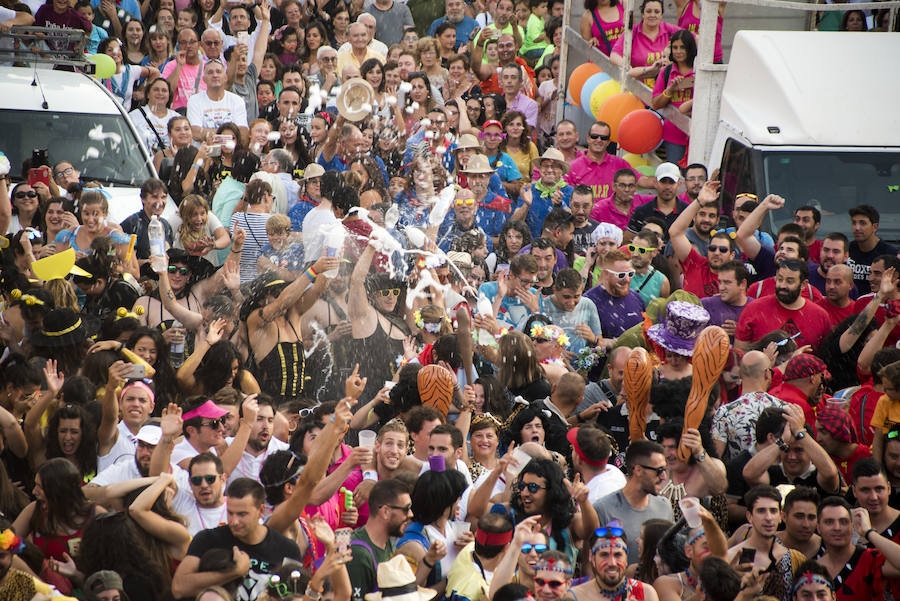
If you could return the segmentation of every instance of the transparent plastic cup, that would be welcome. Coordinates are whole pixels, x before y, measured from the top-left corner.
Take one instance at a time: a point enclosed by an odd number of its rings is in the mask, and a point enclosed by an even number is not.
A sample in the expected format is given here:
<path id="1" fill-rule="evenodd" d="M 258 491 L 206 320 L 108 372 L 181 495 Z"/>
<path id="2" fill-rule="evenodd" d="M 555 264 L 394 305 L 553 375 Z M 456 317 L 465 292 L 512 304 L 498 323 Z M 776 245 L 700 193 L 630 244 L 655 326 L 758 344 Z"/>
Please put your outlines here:
<path id="1" fill-rule="evenodd" d="M 694 497 L 684 497 L 679 502 L 679 506 L 685 518 L 687 525 L 691 528 L 697 528 L 701 526 L 700 510 L 700 504 L 698 498 Z"/>
<path id="2" fill-rule="evenodd" d="M 364 430 L 359 432 L 358 437 L 359 446 L 365 448 L 373 448 L 377 434 L 377 433 L 371 430 Z"/>

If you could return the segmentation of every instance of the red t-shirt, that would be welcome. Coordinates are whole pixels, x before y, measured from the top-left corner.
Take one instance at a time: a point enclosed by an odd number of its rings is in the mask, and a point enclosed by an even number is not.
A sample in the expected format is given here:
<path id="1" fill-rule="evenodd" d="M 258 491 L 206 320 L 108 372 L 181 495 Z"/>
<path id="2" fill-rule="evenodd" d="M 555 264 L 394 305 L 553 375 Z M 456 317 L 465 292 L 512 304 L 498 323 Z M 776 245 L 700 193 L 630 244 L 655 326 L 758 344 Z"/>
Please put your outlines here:
<path id="1" fill-rule="evenodd" d="M 790 310 L 782 306 L 773 295 L 760 298 L 747 304 L 738 321 L 735 339 L 744 342 L 755 342 L 773 330 L 784 330 L 790 336 L 800 333 L 795 341 L 798 346 L 811 345 L 815 350 L 832 326 L 828 313 L 823 308 L 808 301 L 798 310 Z"/>
<path id="2" fill-rule="evenodd" d="M 749 299 L 756 299 L 765 296 L 774 295 L 775 291 L 775 286 L 774 277 L 769 277 L 755 283 L 748 288 L 747 295 Z M 801 290 L 801 296 L 815 302 L 823 298 L 823 294 L 808 282 Z"/>
<path id="3" fill-rule="evenodd" d="M 826 297 L 822 297 L 814 303 L 821 307 L 827 312 L 831 321 L 832 325 L 837 325 L 845 319 L 856 314 L 855 310 L 855 305 L 852 301 L 846 307 L 837 307 Z"/>
<path id="4" fill-rule="evenodd" d="M 870 293 L 859 298 L 853 306 L 853 313 L 858 314 L 863 311 L 873 298 L 874 294 Z M 884 347 L 893 346 L 900 340 L 900 325 L 898 325 L 889 334 Z M 874 318 L 879 328 L 884 322 L 886 311 L 883 304 L 877 308 Z"/>
<path id="5" fill-rule="evenodd" d="M 867 457 L 871 457 L 871 451 L 870 447 L 862 444 L 860 444 L 854 452 L 848 457 L 844 459 L 838 458 L 840 457 L 831 456 L 832 460 L 838 468 L 845 482 L 848 483 L 852 482 L 851 476 L 852 468 L 856 461 Z"/>
<path id="6" fill-rule="evenodd" d="M 873 433 L 871 427 L 871 422 L 878 400 L 883 393 L 876 391 L 870 382 L 862 384 L 858 390 L 852 395 L 848 412 L 856 428 L 861 441 L 865 444 L 871 445 L 873 440 Z"/>
<path id="7" fill-rule="evenodd" d="M 695 294 L 698 298 L 703 298 L 716 295 L 719 291 L 718 278 L 717 274 L 711 268 L 707 258 L 699 254 L 693 246 L 685 260 L 681 262 L 683 274 L 683 289 L 688 292 Z"/>
<path id="8" fill-rule="evenodd" d="M 880 601 L 884 600 L 882 569 L 886 559 L 877 549 L 868 549 L 858 548 L 842 570 L 833 580 L 836 587 L 836 601 Z"/>
<path id="9" fill-rule="evenodd" d="M 818 264 L 820 262 L 820 258 L 823 241 L 816 238 L 808 247 L 809 255 L 809 260 L 813 262 Z"/>
<path id="10" fill-rule="evenodd" d="M 533 99 L 536 93 L 535 79 L 535 75 L 534 71 L 522 58 L 517 56 L 514 61 L 521 66 L 524 67 L 529 79 L 523 83 L 522 92 L 529 97 Z M 503 95 L 503 91 L 499 84 L 498 73 L 496 70 L 488 79 L 481 81 L 479 85 L 483 94 L 490 94 L 494 93 Z"/>

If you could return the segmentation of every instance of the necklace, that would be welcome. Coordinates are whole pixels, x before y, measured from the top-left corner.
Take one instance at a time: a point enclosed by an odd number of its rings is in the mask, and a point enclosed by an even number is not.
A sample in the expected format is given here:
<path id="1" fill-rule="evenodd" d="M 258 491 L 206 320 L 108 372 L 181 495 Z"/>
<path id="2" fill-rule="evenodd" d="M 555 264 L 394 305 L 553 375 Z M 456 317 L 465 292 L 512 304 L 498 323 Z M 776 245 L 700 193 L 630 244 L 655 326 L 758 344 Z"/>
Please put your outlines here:
<path id="1" fill-rule="evenodd" d="M 626 601 L 630 595 L 631 589 L 630 582 L 627 575 L 620 584 L 614 589 L 610 590 L 602 588 L 596 578 L 593 580 L 601 597 L 614 600 L 615 601 Z"/>
<path id="2" fill-rule="evenodd" d="M 203 530 L 208 529 L 205 524 L 200 508 L 199 504 L 195 501 L 195 509 L 201 525 Z M 225 518 L 227 510 L 227 505 L 223 502 L 219 523 L 214 526 L 218 526 L 220 524 L 225 523 Z"/>
<path id="3" fill-rule="evenodd" d="M 690 589 L 695 590 L 697 589 L 697 580 L 691 570 L 689 566 L 685 571 L 684 578 L 685 582 Z"/>

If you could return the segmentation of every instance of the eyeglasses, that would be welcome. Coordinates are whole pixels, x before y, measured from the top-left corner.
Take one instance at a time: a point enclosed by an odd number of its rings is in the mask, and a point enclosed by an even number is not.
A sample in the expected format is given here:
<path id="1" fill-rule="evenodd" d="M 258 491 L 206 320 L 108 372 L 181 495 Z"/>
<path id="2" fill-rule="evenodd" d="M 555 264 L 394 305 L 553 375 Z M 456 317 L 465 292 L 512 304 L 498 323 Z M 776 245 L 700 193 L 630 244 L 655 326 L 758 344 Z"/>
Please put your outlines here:
<path id="1" fill-rule="evenodd" d="M 190 273 L 190 269 L 186 267 L 181 267 L 170 265 L 168 268 L 168 273 L 172 274 L 179 273 L 182 275 L 187 275 Z"/>
<path id="2" fill-rule="evenodd" d="M 540 578 L 534 578 L 535 585 L 538 587 L 542 587 L 546 586 L 554 590 L 559 588 L 565 584 L 565 581 L 551 580 L 547 580 Z"/>
<path id="3" fill-rule="evenodd" d="M 379 291 L 382 297 L 388 297 L 392 295 L 396 297 L 400 295 L 401 290 L 398 288 L 393 288 L 389 289 L 383 289 Z"/>
<path id="4" fill-rule="evenodd" d="M 492 140 L 501 140 L 506 137 L 506 133 L 483 133 L 481 138 Z"/>
<path id="5" fill-rule="evenodd" d="M 391 505 L 387 505 L 389 508 L 400 511 L 404 513 L 408 513 L 411 509 L 411 503 L 403 506 Z"/>
<path id="6" fill-rule="evenodd" d="M 201 427 L 209 427 L 212 429 L 217 429 L 224 426 L 224 418 L 219 418 L 210 421 L 201 423 Z"/>
<path id="7" fill-rule="evenodd" d="M 649 466 L 641 464 L 636 464 L 640 467 L 647 470 L 655 472 L 657 477 L 661 476 L 667 472 L 667 466 L 657 467 Z"/>
<path id="8" fill-rule="evenodd" d="M 75 170 L 71 167 L 58 171 L 55 173 L 55 177 L 62 177 L 71 175 L 74 171 Z"/>
<path id="9" fill-rule="evenodd" d="M 517 485 L 517 489 L 521 492 L 527 488 L 531 494 L 536 494 L 539 490 L 548 488 L 546 485 L 541 485 L 535 482 L 531 482 L 527 483 L 523 482 L 519 482 Z"/>
<path id="10" fill-rule="evenodd" d="M 194 486 L 199 486 L 205 481 L 207 485 L 212 485 L 218 479 L 218 475 L 212 474 L 197 476 L 190 476 L 190 483 Z"/>
<path id="11" fill-rule="evenodd" d="M 202 41 L 201 44 L 211 46 L 218 46 L 222 45 L 222 42 L 218 40 L 209 40 L 205 41 Z"/>
<path id="12" fill-rule="evenodd" d="M 616 276 L 618 279 L 623 280 L 632 278 L 635 275 L 636 271 L 634 270 L 619 272 L 608 269 L 603 270 L 607 272 Z"/>
<path id="13" fill-rule="evenodd" d="M 320 61 L 326 61 L 330 62 L 338 60 L 336 56 L 323 56 L 317 59 Z"/>
<path id="14" fill-rule="evenodd" d="M 513 276 L 517 279 L 523 284 L 527 286 L 537 283 L 537 279 L 536 277 L 528 278 L 524 278 L 520 276 Z"/>
<path id="15" fill-rule="evenodd" d="M 638 188 L 637 187 L 636 183 L 622 183 L 618 182 L 614 184 L 614 185 L 619 188 L 627 190 L 634 189 Z"/>
<path id="16" fill-rule="evenodd" d="M 15 198 L 19 199 L 27 197 L 30 198 L 35 198 L 37 197 L 37 193 L 33 190 L 25 192 L 16 192 L 14 195 Z"/>
<path id="17" fill-rule="evenodd" d="M 593 140 L 598 139 L 598 138 L 604 141 L 606 141 L 610 140 L 611 136 L 609 134 L 605 135 L 600 134 L 590 133 L 589 138 Z"/>
<path id="18" fill-rule="evenodd" d="M 536 344 L 542 343 L 546 343 L 550 342 L 550 339 L 544 338 L 532 338 L 533 342 Z"/>
<path id="19" fill-rule="evenodd" d="M 703 182 L 707 181 L 707 178 L 703 176 L 694 176 L 696 177 L 691 177 L 685 178 L 685 181 L 690 182 Z"/>
<path id="20" fill-rule="evenodd" d="M 614 527 L 601 527 L 594 530 L 594 535 L 600 538 L 616 538 L 624 536 L 624 531 L 622 528 Z M 666 469 L 665 467 L 660 469 Z"/>
<path id="21" fill-rule="evenodd" d="M 629 252 L 633 254 L 636 253 L 643 255 L 644 254 L 657 250 L 655 247 L 650 248 L 648 247 L 641 247 L 633 244 L 629 244 L 628 247 Z"/>
<path id="22" fill-rule="evenodd" d="M 458 206 L 474 206 L 475 202 L 475 200 L 471 198 L 467 198 L 469 199 L 456 199 L 455 201 L 455 205 Z"/>
<path id="23" fill-rule="evenodd" d="M 527 554 L 533 551 L 538 554 L 541 554 L 547 550 L 548 546 L 545 544 L 538 544 L 524 543 L 521 548 L 521 552 L 524 554 Z"/>
<path id="24" fill-rule="evenodd" d="M 727 253 L 731 251 L 730 247 L 726 245 L 708 245 L 708 252 L 711 251 L 723 253 Z"/>

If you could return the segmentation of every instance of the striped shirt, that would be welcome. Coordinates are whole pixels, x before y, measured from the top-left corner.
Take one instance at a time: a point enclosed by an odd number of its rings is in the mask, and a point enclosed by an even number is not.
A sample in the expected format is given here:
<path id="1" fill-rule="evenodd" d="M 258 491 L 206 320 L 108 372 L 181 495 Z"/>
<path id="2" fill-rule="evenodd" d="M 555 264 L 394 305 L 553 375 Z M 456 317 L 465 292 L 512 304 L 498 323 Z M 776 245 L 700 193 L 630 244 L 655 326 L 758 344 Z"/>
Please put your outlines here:
<path id="1" fill-rule="evenodd" d="M 249 282 L 257 277 L 257 261 L 260 249 L 268 243 L 266 228 L 266 222 L 271 215 L 267 213 L 253 213 L 237 212 L 232 215 L 230 227 L 232 232 L 236 224 L 246 232 L 246 238 L 242 249 L 240 261 L 240 279 L 241 283 Z"/>

